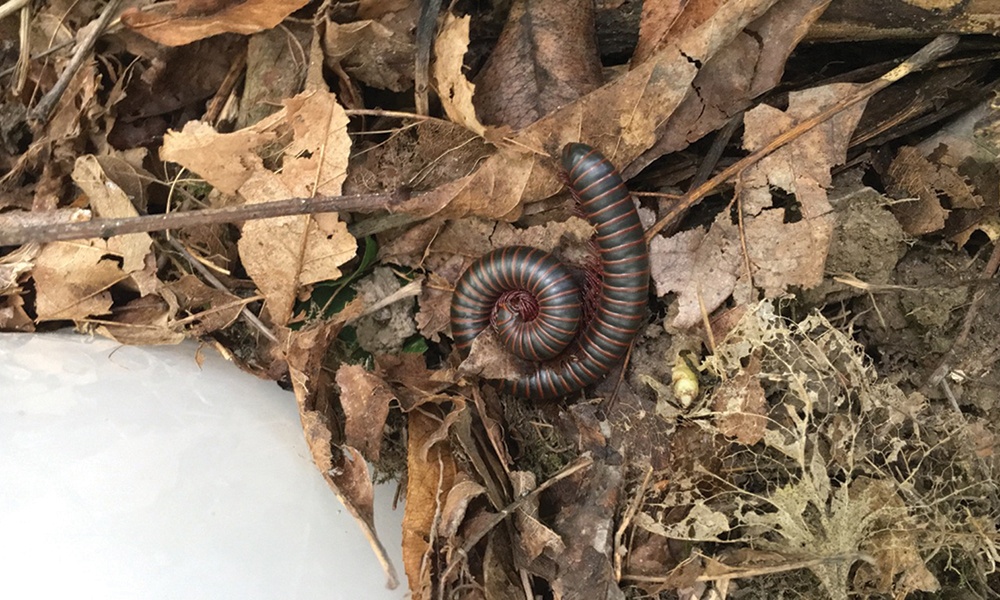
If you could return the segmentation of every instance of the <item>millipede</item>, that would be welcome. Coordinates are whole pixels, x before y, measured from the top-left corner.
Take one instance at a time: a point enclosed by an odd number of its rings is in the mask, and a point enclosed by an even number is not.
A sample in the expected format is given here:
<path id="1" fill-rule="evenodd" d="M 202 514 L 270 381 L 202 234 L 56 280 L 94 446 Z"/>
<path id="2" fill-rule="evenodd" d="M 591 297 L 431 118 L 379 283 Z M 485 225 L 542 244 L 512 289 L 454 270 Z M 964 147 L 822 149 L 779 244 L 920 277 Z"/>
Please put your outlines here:
<path id="1" fill-rule="evenodd" d="M 580 324 L 584 312 L 579 289 L 570 269 L 544 250 L 521 246 L 502 247 L 474 261 L 458 280 L 451 305 L 451 327 L 457 349 L 466 357 L 475 338 L 491 324 L 510 352 L 532 362 L 532 371 L 520 379 L 502 382 L 505 391 L 534 400 L 557 398 L 576 392 L 604 377 L 624 356 L 646 318 L 650 266 L 644 234 L 633 200 L 616 168 L 597 150 L 580 142 L 565 145 L 561 159 L 569 187 L 584 217 L 595 227 L 600 266 L 600 291 L 593 316 Z"/>

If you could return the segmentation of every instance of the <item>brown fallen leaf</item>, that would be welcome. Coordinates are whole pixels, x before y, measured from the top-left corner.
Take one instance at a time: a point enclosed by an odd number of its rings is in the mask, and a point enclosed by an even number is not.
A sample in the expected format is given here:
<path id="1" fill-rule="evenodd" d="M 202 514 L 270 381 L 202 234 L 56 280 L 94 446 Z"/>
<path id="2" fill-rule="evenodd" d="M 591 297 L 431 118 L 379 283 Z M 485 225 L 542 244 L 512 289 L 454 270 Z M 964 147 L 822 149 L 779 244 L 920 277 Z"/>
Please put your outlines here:
<path id="1" fill-rule="evenodd" d="M 129 196 L 122 187 L 107 174 L 97 157 L 89 154 L 77 159 L 73 174 L 74 181 L 87 196 L 95 215 L 99 217 L 121 218 L 138 216 L 138 212 L 133 205 Z M 110 253 L 120 257 L 122 261 L 121 269 L 126 273 L 131 273 L 145 268 L 145 258 L 151 252 L 152 239 L 146 232 L 112 237 L 107 240 L 107 247 Z M 142 290 L 146 293 L 153 290 Z"/>
<path id="2" fill-rule="evenodd" d="M 450 307 L 453 287 L 451 283 L 454 279 L 443 277 L 436 272 L 431 272 L 428 276 L 418 299 L 420 309 L 416 316 L 416 324 L 421 335 L 435 342 L 440 342 L 440 333 L 447 333 L 450 328 Z M 446 263 L 444 268 L 447 274 L 457 278 L 461 273 L 461 267 L 465 262 L 458 258 L 450 264 Z"/>
<path id="3" fill-rule="evenodd" d="M 846 148 L 864 106 L 856 105 L 763 159 L 742 174 L 737 189 L 744 216 L 744 235 L 753 282 L 770 297 L 780 295 L 791 286 L 812 287 L 821 283 L 834 225 L 826 190 L 831 184 L 831 168 L 845 160 Z M 704 236 L 687 232 L 672 236 L 681 238 L 675 242 L 653 240 L 651 244 L 652 275 L 659 295 L 674 291 L 679 293 L 679 313 L 673 323 L 677 328 L 690 327 L 700 320 L 701 304 L 709 314 L 721 305 L 731 292 L 743 286 L 742 296 L 749 297 L 743 260 L 735 255 L 741 248 L 738 231 L 727 212 L 722 212 Z M 846 83 L 789 94 L 789 107 L 785 112 L 763 105 L 747 113 L 744 145 L 751 151 L 763 146 L 781 132 L 850 94 L 855 87 Z M 788 218 L 786 210 L 776 207 L 773 189 L 782 189 L 794 195 L 802 214 Z"/>
<path id="4" fill-rule="evenodd" d="M 901 200 L 892 205 L 893 212 L 907 234 L 916 236 L 939 231 L 944 227 L 951 210 L 942 206 L 941 197 L 948 198 L 949 207 L 973 209 L 982 207 L 982 200 L 971 187 L 964 177 L 949 165 L 936 162 L 925 156 L 916 148 L 907 146 L 899 149 L 889 168 L 888 176 L 892 195 Z"/>
<path id="5" fill-rule="evenodd" d="M 828 4 L 830 0 L 779 0 L 760 17 L 749 24 L 704 64 L 691 84 L 689 92 L 669 119 L 660 124 L 655 144 L 622 172 L 630 178 L 659 157 L 684 149 L 692 143 L 717 130 L 749 106 L 753 100 L 776 86 L 781 80 L 787 58 Z M 669 29 L 662 32 L 667 42 L 673 37 L 698 25 L 712 12 L 721 8 L 715 0 L 699 1 L 684 4 L 683 11 Z M 669 19 L 674 9 L 670 0 L 658 3 L 665 14 L 650 15 L 649 19 Z M 654 27 L 658 31 L 662 28 L 661 24 Z"/>
<path id="6" fill-rule="evenodd" d="M 590 0 L 515 0 L 510 9 L 505 26 L 496 45 L 476 79 L 476 93 L 473 99 L 478 113 L 483 122 L 490 125 L 505 125 L 517 131 L 600 86 L 603 80 L 594 31 L 594 3 Z"/>
<path id="7" fill-rule="evenodd" d="M 113 304 L 109 288 L 127 277 L 114 260 L 107 257 L 107 248 L 102 239 L 71 243 L 59 242 L 47 244 L 36 259 L 32 274 L 37 295 L 35 303 L 38 320 L 83 320 L 90 316 L 107 314 Z"/>
<path id="8" fill-rule="evenodd" d="M 156 42 L 170 46 L 181 46 L 195 41 L 224 33 L 250 34 L 275 27 L 291 14 L 307 4 L 307 0 L 188 0 L 182 2 L 154 5 L 143 10 L 133 7 L 122 13 L 121 22 L 130 29 Z"/>
<path id="9" fill-rule="evenodd" d="M 155 276 L 155 263 L 147 261 L 151 251 L 152 239 L 148 234 L 141 233 L 113 237 L 107 240 L 84 240 L 79 242 L 47 244 L 35 260 L 34 278 L 37 292 L 36 308 L 39 320 L 83 320 L 90 316 L 109 313 L 111 305 L 110 287 L 117 284 L 128 284 L 142 296 L 153 293 L 159 284 Z M 102 217 L 130 217 L 138 214 L 125 191 L 107 176 L 96 157 L 86 154 L 78 158 L 73 174 L 74 181 L 86 195 L 95 214 Z"/>
<path id="10" fill-rule="evenodd" d="M 682 11 L 693 10 L 693 6 L 704 7 L 710 11 L 716 2 L 687 2 L 683 0 L 649 0 L 642 3 L 642 14 L 640 24 L 638 40 L 630 62 L 633 66 L 641 63 L 667 43 L 669 34 L 676 33 L 675 26 Z"/>
<path id="11" fill-rule="evenodd" d="M 689 328 L 702 321 L 702 307 L 709 312 L 720 306 L 732 293 L 743 265 L 738 228 L 731 223 L 730 215 L 725 212 L 718 216 L 708 231 L 697 229 L 678 233 L 668 238 L 654 237 L 650 244 L 651 275 L 659 297 L 671 293 L 677 293 L 677 313 L 671 322 L 672 327 L 681 330 Z"/>
<path id="12" fill-rule="evenodd" d="M 347 445 L 357 449 L 367 459 L 374 462 L 378 461 L 385 423 L 394 395 L 392 389 L 381 378 L 359 365 L 342 364 L 337 370 L 336 381 L 341 390 L 340 403 L 344 413 L 344 422 L 345 438 Z"/>
<path id="13" fill-rule="evenodd" d="M 395 389 L 403 412 L 410 412 L 419 405 L 444 399 L 441 392 L 452 385 L 456 377 L 452 370 L 447 368 L 433 370 L 428 368 L 424 356 L 412 352 L 392 355 L 376 355 L 376 363 L 379 374 L 387 381 L 396 384 Z"/>
<path id="14" fill-rule="evenodd" d="M 370 86 L 400 92 L 413 85 L 416 46 L 414 42 L 414 35 L 418 3 L 411 3 L 406 10 L 381 16 L 379 20 L 362 20 L 349 23 L 340 23 L 330 20 L 326 21 L 322 42 L 327 64 Z"/>
<path id="15" fill-rule="evenodd" d="M 792 286 L 813 287 L 821 283 L 834 224 L 826 189 L 831 185 L 831 167 L 845 162 L 847 148 L 864 108 L 863 102 L 851 107 L 765 158 L 742 174 L 738 182 L 739 198 L 745 213 L 745 234 L 754 283 L 770 298 L 779 295 Z M 777 133 L 851 95 L 857 86 L 850 84 L 835 84 L 790 94 L 788 110 L 782 111 L 763 105 L 746 113 L 744 147 L 752 151 L 768 143 Z M 772 206 L 775 202 L 774 188 L 794 194 L 800 208 L 801 220 L 786 217 L 786 211 Z"/>
<path id="16" fill-rule="evenodd" d="M 480 135 L 485 134 L 485 126 L 478 120 L 473 103 L 475 87 L 464 75 L 464 59 L 469 43 L 469 16 L 457 17 L 449 12 L 445 17 L 434 43 L 435 61 L 432 68 L 436 89 L 444 110 L 449 119 Z"/>
<path id="17" fill-rule="evenodd" d="M 319 398 L 323 384 L 323 362 L 330 344 L 343 326 L 332 322 L 319 322 L 289 334 L 286 357 L 306 441 L 316 466 L 332 490 L 358 523 L 386 572 L 389 589 L 398 586 L 398 577 L 385 549 L 377 535 L 374 522 L 373 485 L 366 462 L 359 451 L 352 447 L 335 445 L 328 417 L 319 410 Z"/>
<path id="18" fill-rule="evenodd" d="M 408 414 L 407 484 L 406 503 L 403 521 L 403 538 L 402 547 L 404 568 L 409 582 L 410 591 L 414 600 L 430 600 L 432 591 L 432 580 L 438 541 L 435 524 L 441 520 L 444 505 L 453 486 L 457 470 L 449 443 L 444 440 L 436 441 L 440 421 L 418 409 Z"/>
<path id="19" fill-rule="evenodd" d="M 760 359 L 752 356 L 750 364 L 735 376 L 724 381 L 716 388 L 711 399 L 711 405 L 715 415 L 715 423 L 720 433 L 746 446 L 753 446 L 763 438 L 768 421 L 766 415 L 768 408 L 764 390 L 758 378 L 760 373 Z"/>
<path id="20" fill-rule="evenodd" d="M 466 515 L 467 510 L 471 501 L 486 492 L 485 487 L 470 479 L 464 472 L 457 472 L 453 487 L 449 491 L 443 507 L 440 522 L 438 526 L 438 533 L 447 543 L 451 543 L 451 539 L 455 536 Z"/>

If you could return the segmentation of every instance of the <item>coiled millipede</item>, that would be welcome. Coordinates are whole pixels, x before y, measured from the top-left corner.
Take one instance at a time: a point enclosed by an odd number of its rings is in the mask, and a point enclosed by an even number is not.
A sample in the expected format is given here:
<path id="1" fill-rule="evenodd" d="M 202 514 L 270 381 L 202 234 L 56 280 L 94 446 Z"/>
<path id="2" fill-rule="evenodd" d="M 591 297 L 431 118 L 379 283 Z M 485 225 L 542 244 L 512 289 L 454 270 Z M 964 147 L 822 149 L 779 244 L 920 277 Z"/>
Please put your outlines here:
<path id="1" fill-rule="evenodd" d="M 646 318 L 650 267 L 643 229 L 632 199 L 615 167 L 598 151 L 582 143 L 566 144 L 562 153 L 562 165 L 581 212 L 596 229 L 601 281 L 595 314 L 577 333 L 583 311 L 580 291 L 569 269 L 548 253 L 530 247 L 516 246 L 498 249 L 476 260 L 459 278 L 451 305 L 451 328 L 457 348 L 466 356 L 474 339 L 491 323 L 508 349 L 517 356 L 534 362 L 533 371 L 516 381 L 504 381 L 503 389 L 532 400 L 555 398 L 570 394 L 600 380 L 622 359 Z"/>

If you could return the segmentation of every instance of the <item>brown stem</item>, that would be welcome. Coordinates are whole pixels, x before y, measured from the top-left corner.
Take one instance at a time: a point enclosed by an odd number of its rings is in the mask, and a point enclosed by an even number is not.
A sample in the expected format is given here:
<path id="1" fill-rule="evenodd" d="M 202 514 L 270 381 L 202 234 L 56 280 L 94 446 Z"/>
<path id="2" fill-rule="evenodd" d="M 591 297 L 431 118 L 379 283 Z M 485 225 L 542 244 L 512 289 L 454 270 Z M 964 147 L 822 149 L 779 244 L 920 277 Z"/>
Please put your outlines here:
<path id="1" fill-rule="evenodd" d="M 31 224 L 14 228 L 0 227 L 0 246 L 18 245 L 30 242 L 47 242 L 98 237 L 105 238 L 132 233 L 148 232 L 210 224 L 238 222 L 284 216 L 337 212 L 369 213 L 390 209 L 409 198 L 409 194 L 403 191 L 347 196 L 320 196 L 309 198 L 295 198 L 275 201 L 163 214 L 121 218 L 98 218 L 87 221 L 50 224 L 39 219 L 34 224 L 32 216 L 20 216 L 19 221 Z"/>

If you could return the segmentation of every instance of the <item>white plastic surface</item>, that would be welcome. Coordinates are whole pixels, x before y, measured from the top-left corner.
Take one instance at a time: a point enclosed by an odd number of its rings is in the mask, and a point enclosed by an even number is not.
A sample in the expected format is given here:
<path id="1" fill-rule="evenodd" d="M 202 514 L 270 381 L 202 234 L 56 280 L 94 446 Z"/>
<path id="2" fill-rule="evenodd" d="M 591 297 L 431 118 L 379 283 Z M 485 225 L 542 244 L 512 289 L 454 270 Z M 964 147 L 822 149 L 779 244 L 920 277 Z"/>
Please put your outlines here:
<path id="1" fill-rule="evenodd" d="M 138 348 L 72 334 L 26 335 L 0 334 L 0 598 L 35 599 L 61 598 L 86 599 L 394 599 L 407 597 L 400 556 L 402 510 L 391 511 L 392 485 L 376 488 L 376 527 L 402 579 L 397 590 L 387 591 L 385 575 L 352 517 L 338 502 L 314 467 L 302 435 L 294 397 L 274 384 L 246 375 L 207 348 L 202 368 L 195 363 L 196 345 Z"/>

